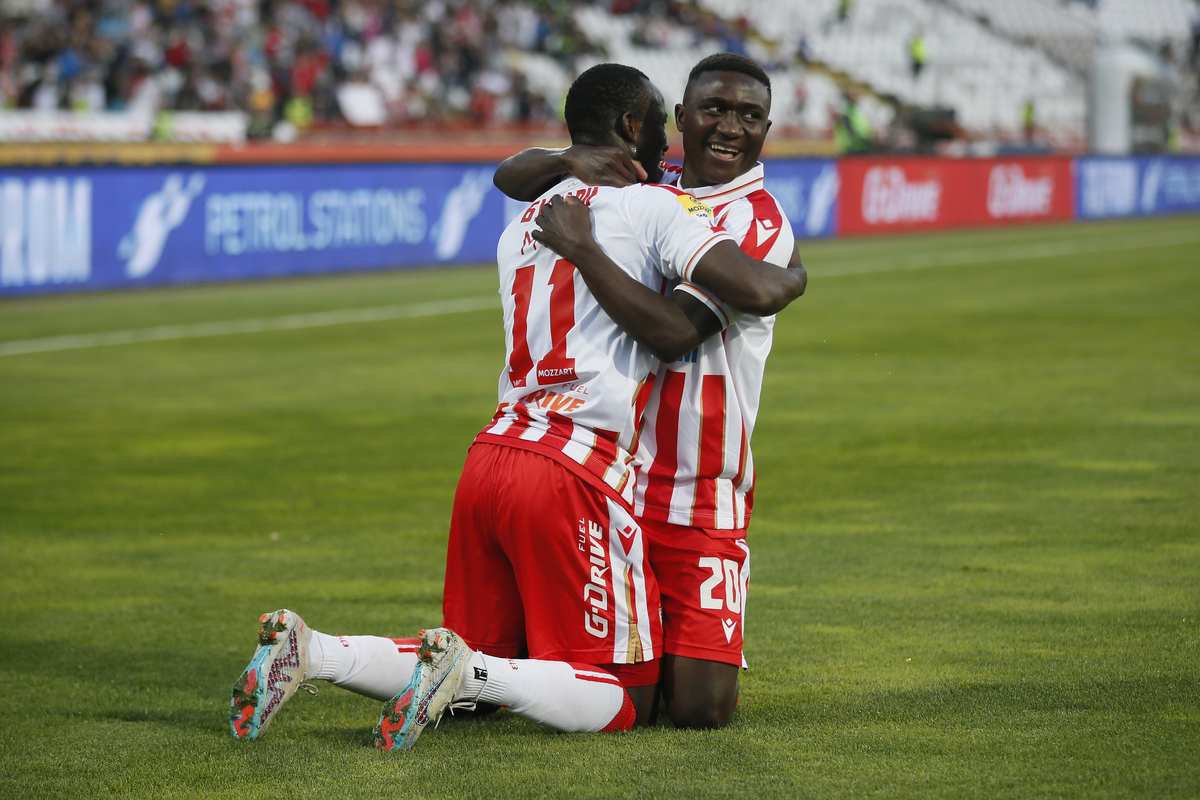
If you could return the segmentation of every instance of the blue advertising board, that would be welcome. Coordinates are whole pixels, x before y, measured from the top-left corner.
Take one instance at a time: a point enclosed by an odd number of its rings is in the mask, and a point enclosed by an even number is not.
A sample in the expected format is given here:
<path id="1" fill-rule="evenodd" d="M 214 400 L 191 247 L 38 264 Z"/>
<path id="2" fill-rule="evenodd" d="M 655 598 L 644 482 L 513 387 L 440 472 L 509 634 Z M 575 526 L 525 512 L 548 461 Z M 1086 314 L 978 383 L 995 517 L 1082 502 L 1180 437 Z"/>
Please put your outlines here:
<path id="1" fill-rule="evenodd" d="M 337 165 L 6 170 L 0 173 L 0 294 L 15 294 L 77 288 L 200 282 L 406 265 L 428 265 L 492 261 L 502 225 L 504 200 L 492 184 L 493 165 L 372 165 Z"/>
<path id="2" fill-rule="evenodd" d="M 231 280 L 355 269 L 491 262 L 502 227 L 526 206 L 507 199 L 492 185 L 494 164 L 358 164 L 354 165 L 121 167 L 0 170 L 0 296 L 77 289 Z M 779 198 L 798 238 L 834 235 L 838 171 L 833 160 L 780 160 L 767 163 L 766 187 Z"/>
<path id="3" fill-rule="evenodd" d="M 840 183 L 836 160 L 831 159 L 794 159 L 790 160 L 771 160 L 764 162 L 764 186 L 779 202 L 792 225 L 796 239 L 834 236 L 837 231 L 837 202 Z"/>
<path id="4" fill-rule="evenodd" d="M 1189 156 L 1155 156 L 1151 157 L 1091 157 L 1076 159 L 1076 218 L 1089 219 L 1200 212 L 1200 158 Z"/>

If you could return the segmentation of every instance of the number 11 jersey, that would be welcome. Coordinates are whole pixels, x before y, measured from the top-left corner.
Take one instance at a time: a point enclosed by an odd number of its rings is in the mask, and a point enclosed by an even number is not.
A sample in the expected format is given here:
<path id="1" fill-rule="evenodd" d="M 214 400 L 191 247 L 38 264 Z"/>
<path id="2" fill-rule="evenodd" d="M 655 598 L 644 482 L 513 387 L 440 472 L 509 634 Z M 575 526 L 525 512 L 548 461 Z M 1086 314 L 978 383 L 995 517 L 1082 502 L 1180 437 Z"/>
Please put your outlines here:
<path id="1" fill-rule="evenodd" d="M 529 449 L 557 460 L 591 484 L 630 505 L 633 498 L 632 465 L 639 422 L 652 388 L 653 355 L 617 326 L 592 295 L 573 265 L 531 239 L 539 209 L 555 195 L 575 195 L 591 208 L 594 237 L 608 256 L 626 273 L 657 292 L 678 281 L 690 279 L 696 264 L 717 242 L 733 239 L 716 223 L 709 208 L 678 189 L 654 184 L 619 188 L 589 186 L 571 177 L 546 192 L 505 229 L 498 243 L 497 257 L 506 341 L 506 365 L 499 378 L 497 413 L 475 440 Z"/>

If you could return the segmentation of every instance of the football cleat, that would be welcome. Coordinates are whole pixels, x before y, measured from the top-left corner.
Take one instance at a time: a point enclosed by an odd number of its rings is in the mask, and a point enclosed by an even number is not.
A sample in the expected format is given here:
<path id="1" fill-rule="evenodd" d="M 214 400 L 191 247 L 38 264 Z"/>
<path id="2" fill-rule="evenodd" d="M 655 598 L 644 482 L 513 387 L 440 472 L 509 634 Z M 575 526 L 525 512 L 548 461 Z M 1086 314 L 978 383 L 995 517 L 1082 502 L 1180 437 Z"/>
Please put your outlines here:
<path id="1" fill-rule="evenodd" d="M 256 739 L 263 735 L 278 711 L 301 687 L 309 667 L 310 629 L 298 615 L 286 608 L 260 616 L 259 644 L 249 665 L 233 685 L 230 713 L 230 725 L 233 736 L 238 739 Z"/>
<path id="2" fill-rule="evenodd" d="M 421 630 L 417 664 L 409 684 L 395 697 L 384 705 L 379 723 L 374 731 L 376 748 L 387 750 L 411 748 L 427 725 L 432 722 L 435 726 L 448 708 L 473 708 L 476 704 L 471 701 L 455 701 L 467 676 L 467 666 L 474 652 L 462 640 L 456 633 L 446 628 Z"/>

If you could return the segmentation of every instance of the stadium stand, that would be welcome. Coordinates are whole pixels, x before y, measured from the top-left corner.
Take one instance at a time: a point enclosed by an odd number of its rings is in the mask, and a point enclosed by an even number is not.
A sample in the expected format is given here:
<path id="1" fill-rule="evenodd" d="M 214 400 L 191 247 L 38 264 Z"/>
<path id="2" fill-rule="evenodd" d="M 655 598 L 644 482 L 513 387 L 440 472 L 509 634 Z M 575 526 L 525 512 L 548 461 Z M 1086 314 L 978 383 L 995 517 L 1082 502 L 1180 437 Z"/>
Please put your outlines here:
<path id="1" fill-rule="evenodd" d="M 237 110 L 244 112 L 251 137 L 289 137 L 309 127 L 350 124 L 375 129 L 456 121 L 479 125 L 557 125 L 564 91 L 578 71 L 606 59 L 642 68 L 663 90 L 669 107 L 678 101 L 689 69 L 700 57 L 722 50 L 743 52 L 761 61 L 773 78 L 776 126 L 800 137 L 830 139 L 849 113 L 857 113 L 875 142 L 902 149 L 913 144 L 901 129 L 914 109 L 939 110 L 975 139 L 1028 143 L 1035 128 L 1041 142 L 1071 149 L 1084 141 L 1087 72 L 1095 43 L 1106 38 L 1133 38 L 1163 52 L 1178 68 L 1178 117 L 1189 121 L 1197 92 L 1190 27 L 1199 5 L 1191 0 L 867 0 L 839 3 L 832 0 L 697 0 L 602 0 L 588 4 L 525 0 L 0 0 L 0 100 L 7 109 L 135 112 Z M 910 65 L 915 39 L 925 54 L 919 74 Z"/>

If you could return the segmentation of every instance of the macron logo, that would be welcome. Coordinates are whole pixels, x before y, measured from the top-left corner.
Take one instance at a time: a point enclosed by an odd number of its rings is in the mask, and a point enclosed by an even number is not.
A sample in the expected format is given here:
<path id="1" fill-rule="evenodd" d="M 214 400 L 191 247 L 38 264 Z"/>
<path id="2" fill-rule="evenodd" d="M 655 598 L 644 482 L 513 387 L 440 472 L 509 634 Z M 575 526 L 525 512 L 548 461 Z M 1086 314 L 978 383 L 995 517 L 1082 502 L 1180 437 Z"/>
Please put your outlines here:
<path id="1" fill-rule="evenodd" d="M 731 638 L 733 633 L 736 628 L 737 624 L 736 620 L 728 620 L 722 620 L 722 623 L 727 643 L 731 642 Z"/>
<path id="2" fill-rule="evenodd" d="M 767 220 L 756 219 L 757 233 L 757 240 L 760 245 L 767 241 L 778 232 L 778 228 L 771 222 Z"/>

